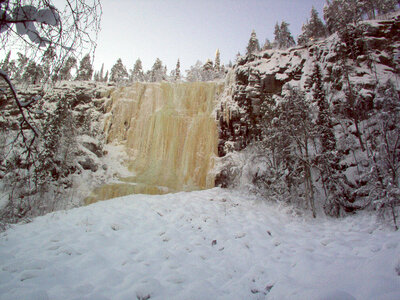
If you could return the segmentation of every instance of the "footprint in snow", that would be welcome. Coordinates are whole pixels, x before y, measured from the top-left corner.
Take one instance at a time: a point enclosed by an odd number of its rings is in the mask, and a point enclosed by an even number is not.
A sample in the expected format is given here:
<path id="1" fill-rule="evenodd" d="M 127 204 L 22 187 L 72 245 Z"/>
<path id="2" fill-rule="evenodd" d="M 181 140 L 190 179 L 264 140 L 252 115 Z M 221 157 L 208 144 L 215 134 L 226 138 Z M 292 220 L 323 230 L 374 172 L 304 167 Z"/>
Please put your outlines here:
<path id="1" fill-rule="evenodd" d="M 22 282 L 26 280 L 31 279 L 36 277 L 36 273 L 35 275 L 34 273 L 30 271 L 25 271 L 27 272 L 23 272 L 21 275 L 20 281 Z"/>
<path id="2" fill-rule="evenodd" d="M 239 239 L 245 237 L 246 235 L 246 233 L 239 233 L 235 235 L 235 239 Z"/>

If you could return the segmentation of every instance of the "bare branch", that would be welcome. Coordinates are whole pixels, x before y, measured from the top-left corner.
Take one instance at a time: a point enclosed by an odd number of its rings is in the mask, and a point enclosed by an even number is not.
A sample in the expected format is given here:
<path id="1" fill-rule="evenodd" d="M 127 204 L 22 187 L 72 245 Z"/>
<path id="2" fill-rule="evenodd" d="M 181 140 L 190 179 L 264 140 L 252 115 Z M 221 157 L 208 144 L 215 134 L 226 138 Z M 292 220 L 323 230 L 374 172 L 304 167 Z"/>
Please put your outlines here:
<path id="1" fill-rule="evenodd" d="M 23 120 L 21 123 L 21 129 L 23 129 L 23 125 L 25 124 L 29 129 L 31 129 L 35 136 L 39 136 L 34 126 L 32 126 L 30 122 L 27 119 L 25 115 L 24 108 L 24 104 L 26 105 L 25 103 L 21 103 L 19 99 L 15 88 L 8 76 L 4 71 L 0 69 L 0 75 L 5 81 L 9 87 L 16 103 L 20 112 L 21 116 Z"/>

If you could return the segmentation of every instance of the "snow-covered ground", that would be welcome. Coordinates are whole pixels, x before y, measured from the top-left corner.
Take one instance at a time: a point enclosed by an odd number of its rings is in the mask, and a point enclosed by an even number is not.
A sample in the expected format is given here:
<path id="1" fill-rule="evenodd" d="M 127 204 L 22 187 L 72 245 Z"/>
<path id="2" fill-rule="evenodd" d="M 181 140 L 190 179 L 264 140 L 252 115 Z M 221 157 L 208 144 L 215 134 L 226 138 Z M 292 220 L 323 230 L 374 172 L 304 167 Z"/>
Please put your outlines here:
<path id="1" fill-rule="evenodd" d="M 363 215 L 338 220 L 322 218 L 316 219 L 296 215 L 289 209 L 260 201 L 253 197 L 232 191 L 216 188 L 211 190 L 158 196 L 134 195 L 97 203 L 89 206 L 49 214 L 35 219 L 28 224 L 14 226 L 0 235 L 0 299 L 233 299 L 400 299 L 400 233 L 376 224 L 374 217 Z"/>

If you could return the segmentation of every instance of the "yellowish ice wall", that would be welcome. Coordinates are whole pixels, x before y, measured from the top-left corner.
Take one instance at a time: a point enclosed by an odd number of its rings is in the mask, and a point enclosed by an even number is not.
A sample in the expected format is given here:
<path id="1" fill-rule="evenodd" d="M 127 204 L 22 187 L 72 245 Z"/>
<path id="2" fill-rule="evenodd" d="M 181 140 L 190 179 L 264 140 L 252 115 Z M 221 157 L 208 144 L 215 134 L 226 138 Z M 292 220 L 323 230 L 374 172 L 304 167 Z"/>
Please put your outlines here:
<path id="1" fill-rule="evenodd" d="M 210 82 L 197 82 L 195 83 L 136 83 L 129 87 L 123 87 L 115 90 L 111 95 L 111 101 L 107 106 L 107 117 L 105 121 L 105 131 L 107 143 L 124 144 L 129 157 L 128 166 L 137 175 L 133 178 L 123 180 L 125 181 L 154 186 L 166 187 L 170 191 L 187 191 L 214 187 L 214 177 L 210 172 L 213 167 L 217 151 L 218 136 L 216 123 L 213 114 L 216 102 L 216 97 L 223 91 L 223 85 Z"/>

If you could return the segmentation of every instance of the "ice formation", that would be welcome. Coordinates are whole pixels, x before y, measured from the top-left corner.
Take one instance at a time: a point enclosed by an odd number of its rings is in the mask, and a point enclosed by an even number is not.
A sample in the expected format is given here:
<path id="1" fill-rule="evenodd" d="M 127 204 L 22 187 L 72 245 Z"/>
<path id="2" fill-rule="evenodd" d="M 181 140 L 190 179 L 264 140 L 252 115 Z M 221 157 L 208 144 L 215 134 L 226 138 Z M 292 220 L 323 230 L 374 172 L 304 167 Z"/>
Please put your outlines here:
<path id="1" fill-rule="evenodd" d="M 110 101 L 106 105 L 105 131 L 107 143 L 118 144 L 124 144 L 129 158 L 126 164 L 134 172 L 135 176 L 121 179 L 122 182 L 101 187 L 95 191 L 96 196 L 86 202 L 93 202 L 95 197 L 100 200 L 133 193 L 141 193 L 158 194 L 174 191 L 187 191 L 210 188 L 214 187 L 214 177 L 210 172 L 213 166 L 217 151 L 218 138 L 217 127 L 213 113 L 216 101 L 216 96 L 222 92 L 223 86 L 213 82 L 198 82 L 196 83 L 136 83 L 131 86 L 118 88 L 111 95 Z"/>

